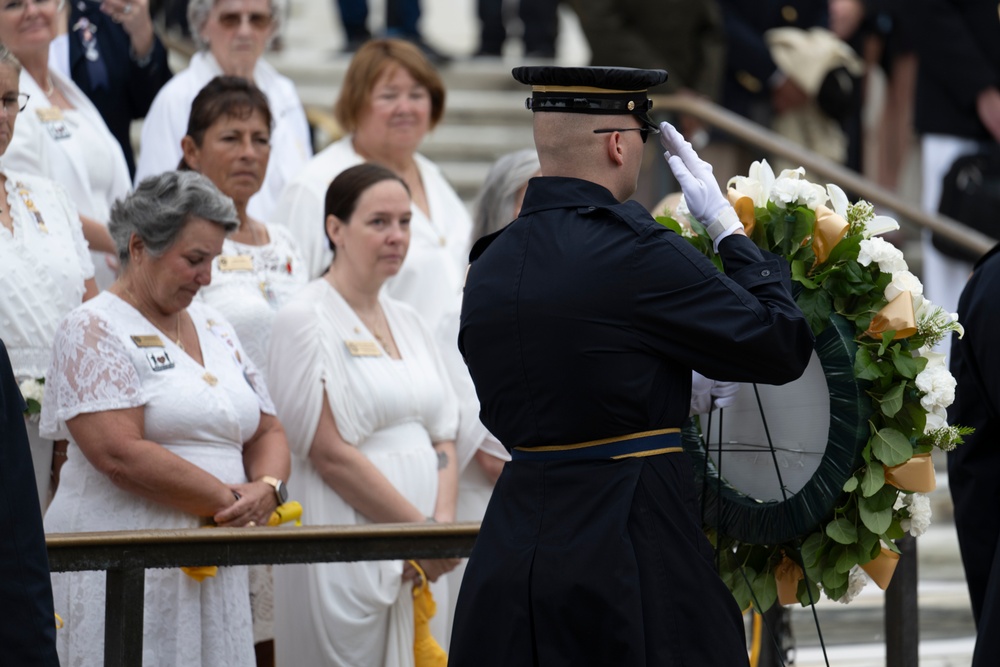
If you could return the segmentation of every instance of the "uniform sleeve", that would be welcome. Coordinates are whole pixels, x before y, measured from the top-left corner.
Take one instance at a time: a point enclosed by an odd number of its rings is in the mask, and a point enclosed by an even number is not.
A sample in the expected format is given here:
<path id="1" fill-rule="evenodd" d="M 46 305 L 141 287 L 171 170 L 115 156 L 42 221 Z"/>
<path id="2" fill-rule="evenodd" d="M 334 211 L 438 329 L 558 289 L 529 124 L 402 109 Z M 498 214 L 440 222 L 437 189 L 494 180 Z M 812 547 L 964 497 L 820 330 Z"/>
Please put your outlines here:
<path id="1" fill-rule="evenodd" d="M 318 424 L 322 408 L 324 389 L 322 351 L 314 307 L 303 300 L 298 300 L 281 309 L 275 319 L 268 358 L 268 374 L 270 391 L 278 417 L 285 429 L 291 451 L 302 458 L 308 457 Z"/>
<path id="2" fill-rule="evenodd" d="M 671 232 L 664 230 L 638 244 L 633 258 L 635 278 L 643 285 L 633 305 L 634 321 L 644 343 L 660 354 L 715 380 L 783 384 L 799 377 L 807 365 L 813 349 L 813 334 L 792 296 L 787 262 L 777 256 L 763 253 L 745 236 L 731 236 L 719 245 L 726 272 L 725 276 L 685 241 Z"/>
<path id="3" fill-rule="evenodd" d="M 959 401 L 954 404 L 956 408 L 979 404 L 985 406 L 985 411 L 979 411 L 979 416 L 984 413 L 992 415 L 992 419 L 1000 418 L 1000 348 L 995 341 L 995 332 L 1000 331 L 1000 308 L 996 308 L 996 295 L 1000 293 L 1000 256 L 994 256 L 974 273 L 959 304 L 960 321 L 966 331 L 964 339 L 955 341 L 953 345 L 960 350 L 961 354 L 952 353 L 952 365 L 954 370 L 956 356 L 960 358 L 966 368 L 955 372 L 955 376 L 964 381 L 958 388 Z M 951 419 L 956 418 L 955 409 L 951 409 Z M 967 418 L 963 412 L 957 419 Z M 968 397 L 961 396 L 963 391 L 968 393 Z"/>
<path id="4" fill-rule="evenodd" d="M 45 394 L 42 404 L 40 431 L 44 437 L 59 439 L 69 437 L 64 423 L 80 414 L 138 407 L 148 402 L 136 369 L 121 341 L 112 331 L 109 324 L 97 314 L 86 308 L 77 308 L 64 319 L 57 330 L 53 345 L 52 362 L 46 375 Z"/>

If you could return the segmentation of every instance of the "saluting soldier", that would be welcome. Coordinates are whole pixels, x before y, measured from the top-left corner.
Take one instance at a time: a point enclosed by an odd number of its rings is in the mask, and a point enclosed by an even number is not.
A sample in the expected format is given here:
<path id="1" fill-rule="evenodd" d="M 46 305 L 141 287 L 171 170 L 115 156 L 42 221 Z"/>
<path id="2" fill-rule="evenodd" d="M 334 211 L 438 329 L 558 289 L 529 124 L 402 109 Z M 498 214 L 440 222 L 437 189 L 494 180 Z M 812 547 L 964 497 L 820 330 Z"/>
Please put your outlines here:
<path id="1" fill-rule="evenodd" d="M 672 126 L 650 121 L 647 88 L 665 82 L 666 71 L 613 68 L 517 67 L 514 79 L 533 86 L 534 135 L 543 176 L 530 180 L 518 220 L 473 246 L 458 337 L 481 402 L 481 420 L 513 454 L 498 482 L 466 572 L 455 616 L 450 662 L 453 667 L 584 665 L 736 665 L 748 663 L 740 611 L 714 569 L 711 548 L 702 532 L 691 465 L 680 446 L 679 428 L 688 415 L 692 369 L 718 380 L 780 384 L 800 377 L 813 350 L 813 336 L 790 291 L 789 269 L 783 259 L 760 251 L 748 238 L 706 164 Z M 661 139 L 692 214 L 706 225 L 725 266 L 724 274 L 675 233 L 656 223 L 638 203 L 628 201 L 635 191 L 645 140 L 662 130 Z"/>

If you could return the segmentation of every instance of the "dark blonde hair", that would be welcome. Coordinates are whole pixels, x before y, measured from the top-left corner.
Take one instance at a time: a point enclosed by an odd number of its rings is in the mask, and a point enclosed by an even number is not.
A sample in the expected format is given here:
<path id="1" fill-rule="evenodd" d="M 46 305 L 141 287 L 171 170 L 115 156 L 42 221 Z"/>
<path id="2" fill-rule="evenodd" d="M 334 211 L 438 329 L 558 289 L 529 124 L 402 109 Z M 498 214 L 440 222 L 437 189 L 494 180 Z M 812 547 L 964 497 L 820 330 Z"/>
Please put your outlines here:
<path id="1" fill-rule="evenodd" d="M 358 120 L 370 105 L 372 90 L 376 82 L 393 67 L 400 67 L 407 71 L 417 82 L 428 90 L 431 98 L 431 112 L 430 125 L 433 130 L 444 114 L 445 90 L 441 78 L 416 45 L 400 39 L 385 38 L 368 40 L 358 50 L 352 59 L 344 78 L 339 96 L 334 108 L 335 119 L 347 133 L 357 130 Z"/>

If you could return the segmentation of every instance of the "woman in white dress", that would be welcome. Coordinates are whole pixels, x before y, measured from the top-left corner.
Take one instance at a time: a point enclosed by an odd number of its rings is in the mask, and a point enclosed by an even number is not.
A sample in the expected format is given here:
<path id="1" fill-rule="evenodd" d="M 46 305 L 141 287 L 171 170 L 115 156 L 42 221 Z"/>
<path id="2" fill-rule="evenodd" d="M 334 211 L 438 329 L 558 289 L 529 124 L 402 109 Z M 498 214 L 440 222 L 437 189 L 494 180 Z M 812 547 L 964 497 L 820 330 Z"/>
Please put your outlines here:
<path id="1" fill-rule="evenodd" d="M 181 140 L 184 136 L 192 101 L 201 89 L 217 75 L 237 76 L 251 80 L 266 94 L 274 121 L 271 139 L 272 151 L 264 183 L 249 203 L 249 214 L 259 219 L 271 221 L 277 200 L 285 186 L 312 157 L 312 145 L 305 113 L 294 84 L 261 57 L 270 41 L 279 34 L 285 3 L 280 0 L 189 0 L 188 19 L 194 39 L 199 47 L 186 69 L 176 74 L 157 94 L 144 120 L 135 178 L 136 185 L 145 177 L 175 169 L 182 156 Z"/>
<path id="2" fill-rule="evenodd" d="M 201 300 L 218 310 L 234 328 L 247 354 L 258 368 L 265 370 L 272 324 L 278 308 L 286 304 L 307 282 L 304 266 L 288 230 L 279 225 L 266 225 L 247 213 L 247 202 L 260 188 L 268 162 L 272 121 L 267 99 L 254 84 L 240 77 L 215 77 L 193 100 L 186 136 L 182 140 L 184 157 L 181 168 L 202 172 L 235 204 L 239 226 L 223 243 L 222 254 L 213 260 L 212 283 L 198 292 Z M 259 664 L 273 664 L 273 588 L 270 565 L 250 567 L 254 638 Z"/>
<path id="3" fill-rule="evenodd" d="M 210 281 L 212 260 L 221 252 L 224 235 L 238 224 L 233 206 L 204 176 L 189 172 L 171 172 L 143 182 L 131 196 L 114 206 L 110 228 L 118 246 L 123 273 L 111 288 L 69 313 L 57 332 L 42 411 L 41 431 L 50 436 L 68 435 L 70 443 L 60 485 L 44 521 L 46 532 L 193 528 L 210 523 L 222 526 L 262 526 L 272 513 L 289 470 L 288 447 L 264 383 L 233 330 L 215 310 L 194 300 L 198 290 Z M 217 575 L 199 582 L 177 569 L 146 571 L 142 665 L 162 667 L 249 667 L 255 665 L 246 567 L 220 568 Z M 65 625 L 56 639 L 63 667 L 89 667 L 103 662 L 105 576 L 100 571 L 53 574 L 54 604 Z"/>
<path id="4" fill-rule="evenodd" d="M 270 154 L 272 121 L 267 98 L 252 82 L 238 77 L 216 77 L 205 86 L 193 102 L 187 133 L 183 139 L 183 167 L 207 176 L 222 193 L 232 198 L 240 225 L 224 241 L 222 254 L 213 261 L 212 283 L 199 292 L 200 298 L 221 312 L 233 326 L 250 358 L 262 371 L 266 369 L 271 327 L 277 310 L 288 302 L 307 282 L 306 270 L 290 232 L 284 226 L 265 223 L 248 214 L 248 201 L 261 187 Z"/>
<path id="5" fill-rule="evenodd" d="M 328 235 L 336 257 L 324 277 L 310 283 L 291 304 L 280 311 L 272 334 L 269 379 L 279 416 L 288 425 L 296 493 L 304 505 L 304 522 L 313 525 L 397 522 L 454 521 L 456 482 L 454 439 L 457 427 L 457 404 L 430 333 L 413 309 L 388 297 L 380 287 L 401 269 L 410 237 L 411 201 L 404 183 L 390 170 L 371 163 L 347 169 L 331 183 L 326 201 Z M 411 667 L 414 663 L 414 628 L 412 583 L 417 571 L 400 560 L 275 567 L 275 624 L 277 664 L 358 667 Z M 458 564 L 456 559 L 419 561 L 431 582 Z M 447 601 L 447 591 L 434 590 L 440 616 Z"/>
<path id="6" fill-rule="evenodd" d="M 288 186 L 282 196 L 274 220 L 288 226 L 298 242 L 313 278 L 323 274 L 332 258 L 322 227 L 315 222 L 324 218 L 324 199 L 329 183 L 346 168 L 368 161 L 383 164 L 401 177 L 412 193 L 413 211 L 410 248 L 403 269 L 386 284 L 389 295 L 413 306 L 433 330 L 458 298 L 464 277 L 471 220 L 464 204 L 445 179 L 438 167 L 416 151 L 428 132 L 436 126 L 444 114 L 445 90 L 438 74 L 415 45 L 395 39 L 379 39 L 367 41 L 353 57 L 344 78 L 334 115 L 349 134 L 320 152 Z"/>
<path id="7" fill-rule="evenodd" d="M 16 378 L 29 395 L 29 386 L 38 390 L 49 364 L 56 328 L 63 317 L 84 300 L 96 295 L 97 289 L 93 279 L 94 269 L 75 206 L 60 186 L 46 179 L 13 171 L 5 165 L 0 171 L 0 192 L 6 193 L 0 200 L 0 335 L 6 344 Z M 20 64 L 7 48 L 0 44 L 0 155 L 4 155 L 14 134 L 15 122 L 27 101 L 27 94 L 19 92 Z M 26 423 L 40 504 L 43 511 L 47 505 L 52 477 L 57 474 L 65 453 L 63 445 L 54 451 L 52 440 L 39 437 L 36 415 Z"/>
<path id="8" fill-rule="evenodd" d="M 84 233 L 92 251 L 114 253 L 115 249 L 106 228 L 110 208 L 114 201 L 126 195 L 131 186 L 127 164 L 121 148 L 92 103 L 73 81 L 49 66 L 49 47 L 57 32 L 59 4 L 56 0 L 5 0 L 0 7 L 0 41 L 21 61 L 20 90 L 29 95 L 28 105 L 21 115 L 18 132 L 11 142 L 4 159 L 4 166 L 18 171 L 51 179 L 65 188 L 82 218 Z M 106 266 L 105 255 L 96 253 L 92 254 L 98 287 L 105 288 L 113 280 L 113 272 Z"/>

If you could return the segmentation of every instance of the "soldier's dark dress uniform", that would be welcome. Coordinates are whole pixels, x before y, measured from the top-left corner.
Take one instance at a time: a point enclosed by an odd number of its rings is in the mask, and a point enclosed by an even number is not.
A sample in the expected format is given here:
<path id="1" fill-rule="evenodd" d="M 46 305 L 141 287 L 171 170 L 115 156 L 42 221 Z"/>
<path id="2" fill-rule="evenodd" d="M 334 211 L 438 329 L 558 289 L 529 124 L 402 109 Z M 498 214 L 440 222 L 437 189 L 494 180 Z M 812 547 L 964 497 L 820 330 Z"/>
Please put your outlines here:
<path id="1" fill-rule="evenodd" d="M 0 623 L 0 666 L 57 667 L 55 616 L 44 532 L 23 413 L 25 405 L 12 370 L 6 348 L 0 340 L 0 536 L 0 607 L 3 619 Z"/>
<path id="2" fill-rule="evenodd" d="M 637 202 L 618 203 L 607 189 L 589 182 L 567 178 L 535 178 L 529 184 L 518 221 L 475 247 L 465 289 L 459 343 L 481 398 L 483 423 L 509 448 L 534 448 L 583 442 L 681 426 L 689 412 L 691 368 L 716 379 L 780 384 L 799 377 L 813 348 L 813 337 L 790 293 L 787 263 L 763 253 L 743 235 L 721 241 L 725 276 L 679 236 L 658 224 Z M 692 470 L 685 454 L 671 453 L 613 460 L 512 461 L 500 476 L 467 571 L 455 617 L 450 665 L 458 667 L 496 665 L 739 665 L 747 661 L 740 611 L 713 569 L 711 549 L 701 530 Z"/>

